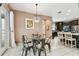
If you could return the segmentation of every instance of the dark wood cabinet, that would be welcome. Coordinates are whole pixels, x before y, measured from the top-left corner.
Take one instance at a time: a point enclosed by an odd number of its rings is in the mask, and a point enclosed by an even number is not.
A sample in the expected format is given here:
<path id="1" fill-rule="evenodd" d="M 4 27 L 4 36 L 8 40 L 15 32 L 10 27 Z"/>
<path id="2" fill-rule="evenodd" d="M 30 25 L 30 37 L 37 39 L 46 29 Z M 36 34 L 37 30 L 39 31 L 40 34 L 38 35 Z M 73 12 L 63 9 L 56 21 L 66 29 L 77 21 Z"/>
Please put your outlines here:
<path id="1" fill-rule="evenodd" d="M 71 25 L 79 25 L 78 22 L 78 20 L 73 20 L 75 21 L 71 21 L 70 24 Z"/>
<path id="2" fill-rule="evenodd" d="M 64 22 L 63 26 L 64 25 L 65 26 L 69 25 L 70 26 L 79 25 L 79 19 L 75 19 L 77 20 L 73 20 L 68 22 Z"/>
<path id="3" fill-rule="evenodd" d="M 68 22 L 63 22 L 64 27 L 65 26 L 70 25 L 70 23 Z"/>

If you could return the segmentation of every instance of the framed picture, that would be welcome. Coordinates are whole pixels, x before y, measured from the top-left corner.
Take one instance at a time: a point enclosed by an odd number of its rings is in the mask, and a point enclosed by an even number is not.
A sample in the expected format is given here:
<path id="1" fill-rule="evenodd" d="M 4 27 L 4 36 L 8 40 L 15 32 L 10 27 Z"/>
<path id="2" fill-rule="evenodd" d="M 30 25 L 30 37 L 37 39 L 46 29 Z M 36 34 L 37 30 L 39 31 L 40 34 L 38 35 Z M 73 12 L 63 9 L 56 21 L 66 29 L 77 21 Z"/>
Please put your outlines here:
<path id="1" fill-rule="evenodd" d="M 32 19 L 30 18 L 26 18 L 25 21 L 25 28 L 28 29 L 34 29 L 34 23 Z"/>

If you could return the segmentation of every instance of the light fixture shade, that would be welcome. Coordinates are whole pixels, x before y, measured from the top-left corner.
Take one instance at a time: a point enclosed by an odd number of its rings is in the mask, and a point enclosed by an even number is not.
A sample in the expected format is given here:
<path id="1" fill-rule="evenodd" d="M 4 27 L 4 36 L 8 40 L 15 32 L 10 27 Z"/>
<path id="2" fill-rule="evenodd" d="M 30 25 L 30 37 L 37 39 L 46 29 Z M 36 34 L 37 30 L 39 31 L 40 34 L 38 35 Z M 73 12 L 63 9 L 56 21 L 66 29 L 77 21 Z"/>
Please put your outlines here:
<path id="1" fill-rule="evenodd" d="M 35 23 L 38 23 L 40 21 L 40 17 L 38 16 L 34 16 L 33 19 Z"/>
<path id="2" fill-rule="evenodd" d="M 34 22 L 38 23 L 40 21 L 40 17 L 38 16 L 37 9 L 38 4 L 35 4 L 36 8 L 36 14 L 33 18 Z"/>

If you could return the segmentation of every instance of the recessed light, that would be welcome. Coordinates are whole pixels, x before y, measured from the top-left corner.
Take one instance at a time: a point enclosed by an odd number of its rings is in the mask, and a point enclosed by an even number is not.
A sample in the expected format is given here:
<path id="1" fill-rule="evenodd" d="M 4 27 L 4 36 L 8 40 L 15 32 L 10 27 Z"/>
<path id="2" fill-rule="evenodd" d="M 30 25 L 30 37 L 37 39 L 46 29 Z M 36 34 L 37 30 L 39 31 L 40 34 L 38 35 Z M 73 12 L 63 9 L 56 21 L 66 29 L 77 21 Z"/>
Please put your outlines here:
<path id="1" fill-rule="evenodd" d="M 68 11 L 67 9 L 67 12 L 71 12 L 70 8 Z"/>
<path id="2" fill-rule="evenodd" d="M 78 18 L 78 16 L 75 17 Z"/>
<path id="3" fill-rule="evenodd" d="M 56 12 L 59 14 L 63 12 L 61 11 Z"/>
<path id="4" fill-rule="evenodd" d="M 64 17 L 63 19 L 65 20 L 67 18 Z"/>
<path id="5" fill-rule="evenodd" d="M 71 15 L 68 13 L 66 13 L 66 15 Z"/>

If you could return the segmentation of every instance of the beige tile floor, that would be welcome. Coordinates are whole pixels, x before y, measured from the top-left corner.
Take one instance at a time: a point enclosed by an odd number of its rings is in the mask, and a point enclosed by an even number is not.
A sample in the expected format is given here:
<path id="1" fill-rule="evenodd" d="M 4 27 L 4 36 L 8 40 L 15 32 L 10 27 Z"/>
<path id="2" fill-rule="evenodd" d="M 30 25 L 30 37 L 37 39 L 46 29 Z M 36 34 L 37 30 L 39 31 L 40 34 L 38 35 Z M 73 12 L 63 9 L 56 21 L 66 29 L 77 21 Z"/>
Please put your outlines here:
<path id="1" fill-rule="evenodd" d="M 53 49 L 53 40 L 51 44 L 52 48 L 51 46 L 51 52 L 47 51 L 47 56 L 79 56 L 79 49 L 75 48 L 71 48 L 63 45 L 61 43 L 57 49 Z M 22 48 L 21 44 L 17 47 L 13 48 L 9 48 L 4 55 L 5 56 L 21 56 L 22 52 Z M 28 51 L 28 56 L 34 56 L 33 53 L 32 49 L 29 53 Z M 42 57 L 44 55 L 42 52 Z M 36 56 L 37 56 L 37 55 L 36 54 Z"/>

